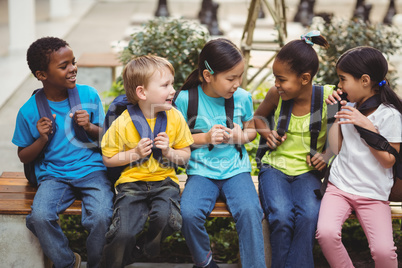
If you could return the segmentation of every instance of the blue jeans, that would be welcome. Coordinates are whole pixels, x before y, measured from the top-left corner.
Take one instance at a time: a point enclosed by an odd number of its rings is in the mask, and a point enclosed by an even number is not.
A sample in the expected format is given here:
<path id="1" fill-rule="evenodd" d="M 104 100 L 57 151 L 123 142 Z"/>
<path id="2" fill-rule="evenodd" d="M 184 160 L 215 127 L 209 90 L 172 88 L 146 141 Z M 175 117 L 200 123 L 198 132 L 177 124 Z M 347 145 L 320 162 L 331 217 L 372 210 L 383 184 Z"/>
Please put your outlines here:
<path id="1" fill-rule="evenodd" d="M 102 250 L 105 243 L 105 235 L 110 224 L 113 211 L 113 195 L 110 182 L 107 178 L 105 171 L 96 171 L 82 178 L 72 180 L 50 177 L 44 178 L 40 183 L 32 205 L 32 212 L 27 216 L 26 220 L 27 226 L 38 238 L 45 255 L 53 262 L 55 267 L 73 267 L 75 260 L 74 254 L 69 247 L 69 242 L 58 223 L 58 215 L 63 212 L 79 197 L 82 201 L 82 225 L 90 232 L 87 239 L 88 267 L 99 267 Z"/>
<path id="2" fill-rule="evenodd" d="M 320 201 L 315 195 L 314 190 L 320 188 L 321 182 L 318 171 L 312 171 L 296 176 L 289 176 L 278 170 L 268 165 L 264 165 L 259 174 L 259 189 L 260 197 L 263 209 L 269 222 L 270 233 L 270 238 L 272 249 L 272 267 L 278 268 L 283 267 L 306 267 L 310 268 L 314 267 L 313 251 L 314 239 L 317 224 Z"/>
<path id="3" fill-rule="evenodd" d="M 148 257 L 154 257 L 160 253 L 160 245 L 161 241 L 174 232 L 180 230 L 182 221 L 179 202 L 180 198 L 180 189 L 178 184 L 173 181 L 169 177 L 162 181 L 148 182 L 140 181 L 120 184 L 115 188 L 118 192 L 115 200 L 113 218 L 112 223 L 106 236 L 107 242 L 103 252 L 101 266 L 106 268 L 123 267 L 134 262 L 137 254 L 144 254 Z M 149 223 L 148 230 L 140 235 L 141 238 L 137 237 L 143 230 L 146 222 L 149 217 Z M 136 252 L 137 245 L 141 248 L 141 252 Z"/>
<path id="4" fill-rule="evenodd" d="M 212 258 L 209 236 L 204 226 L 206 219 L 213 209 L 217 199 L 220 197 L 225 200 L 234 219 L 239 238 L 239 248 L 242 267 L 253 268 L 261 268 L 265 267 L 264 246 L 262 230 L 262 224 L 263 214 L 256 190 L 253 182 L 249 173 L 241 173 L 231 178 L 223 180 L 215 180 L 196 175 L 190 176 L 187 180 L 186 185 L 182 194 L 181 209 L 183 220 L 182 232 L 192 255 L 194 261 L 197 266 L 204 266 L 208 264 Z"/>

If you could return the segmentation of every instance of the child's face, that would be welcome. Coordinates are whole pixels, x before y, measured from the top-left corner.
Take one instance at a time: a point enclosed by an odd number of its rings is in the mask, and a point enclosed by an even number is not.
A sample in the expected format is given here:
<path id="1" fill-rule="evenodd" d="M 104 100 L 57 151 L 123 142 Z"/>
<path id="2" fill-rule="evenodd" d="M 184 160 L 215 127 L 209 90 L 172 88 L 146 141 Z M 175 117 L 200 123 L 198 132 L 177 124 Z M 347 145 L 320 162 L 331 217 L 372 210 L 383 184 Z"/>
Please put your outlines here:
<path id="1" fill-rule="evenodd" d="M 70 89 L 75 87 L 76 81 L 77 68 L 75 58 L 72 49 L 67 46 L 62 48 L 50 54 L 50 61 L 48 66 L 48 70 L 44 72 L 45 75 L 42 81 L 46 86 L 51 87 L 57 89 Z"/>
<path id="2" fill-rule="evenodd" d="M 350 74 L 344 72 L 338 68 L 337 69 L 337 73 L 339 78 L 338 87 L 343 91 L 341 92 L 347 93 L 348 97 L 347 97 L 350 102 L 354 102 L 361 103 L 365 101 L 369 96 L 368 93 L 371 93 L 363 87 L 363 83 L 362 79 L 358 79 L 354 77 Z"/>
<path id="3" fill-rule="evenodd" d="M 290 69 L 289 65 L 280 61 L 275 60 L 273 66 L 273 73 L 275 77 L 275 86 L 277 89 L 279 94 L 283 100 L 288 100 L 293 99 L 299 96 L 301 92 L 302 84 L 302 78 Z"/>
<path id="4" fill-rule="evenodd" d="M 222 97 L 226 99 L 231 98 L 237 89 L 241 84 L 244 71 L 244 61 L 242 60 L 230 70 L 209 76 L 211 77 L 209 81 L 208 86 L 205 93 L 212 97 Z"/>
<path id="5" fill-rule="evenodd" d="M 154 113 L 156 114 L 157 112 L 170 110 L 172 107 L 172 102 L 174 97 L 175 91 L 173 86 L 174 82 L 174 76 L 168 68 L 163 68 L 165 69 L 155 71 L 151 77 L 148 83 L 145 87 L 146 101 L 149 105 Z"/>

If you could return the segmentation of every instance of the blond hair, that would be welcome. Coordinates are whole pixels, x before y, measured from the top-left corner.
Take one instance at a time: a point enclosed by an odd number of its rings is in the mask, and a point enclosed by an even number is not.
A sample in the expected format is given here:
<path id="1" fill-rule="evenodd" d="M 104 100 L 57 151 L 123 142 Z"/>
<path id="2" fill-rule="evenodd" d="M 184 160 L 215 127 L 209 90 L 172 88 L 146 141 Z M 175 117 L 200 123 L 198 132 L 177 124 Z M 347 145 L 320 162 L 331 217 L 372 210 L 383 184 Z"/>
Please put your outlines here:
<path id="1" fill-rule="evenodd" d="M 174 77 L 175 72 L 172 64 L 166 59 L 158 56 L 152 55 L 147 55 L 134 58 L 127 63 L 123 70 L 122 76 L 123 78 L 123 82 L 127 97 L 128 101 L 134 104 L 138 102 L 138 97 L 136 93 L 136 89 L 138 86 L 142 86 L 146 87 L 148 84 L 150 79 L 155 72 L 156 71 L 160 71 L 164 68 L 168 68 Z"/>

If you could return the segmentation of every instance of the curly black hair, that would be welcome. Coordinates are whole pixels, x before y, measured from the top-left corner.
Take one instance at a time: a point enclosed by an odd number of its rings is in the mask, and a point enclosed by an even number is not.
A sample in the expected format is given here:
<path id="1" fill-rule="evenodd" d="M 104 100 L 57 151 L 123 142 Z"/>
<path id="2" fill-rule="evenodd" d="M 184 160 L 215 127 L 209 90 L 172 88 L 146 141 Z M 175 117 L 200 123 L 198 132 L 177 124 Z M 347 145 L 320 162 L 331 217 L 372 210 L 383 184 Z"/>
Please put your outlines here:
<path id="1" fill-rule="evenodd" d="M 27 51 L 27 59 L 28 65 L 33 75 L 36 77 L 36 71 L 47 71 L 50 60 L 50 56 L 53 52 L 58 50 L 63 47 L 70 46 L 67 42 L 59 38 L 55 37 L 44 37 L 37 40 L 31 44 Z"/>

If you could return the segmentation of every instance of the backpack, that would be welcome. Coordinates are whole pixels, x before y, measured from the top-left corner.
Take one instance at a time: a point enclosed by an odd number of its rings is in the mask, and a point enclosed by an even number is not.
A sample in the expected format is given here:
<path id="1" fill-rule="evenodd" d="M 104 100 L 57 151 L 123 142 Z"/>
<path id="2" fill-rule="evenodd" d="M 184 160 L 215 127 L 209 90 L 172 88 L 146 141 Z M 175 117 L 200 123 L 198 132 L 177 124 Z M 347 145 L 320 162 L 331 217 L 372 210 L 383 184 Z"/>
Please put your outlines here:
<path id="1" fill-rule="evenodd" d="M 311 112 L 309 128 L 311 135 L 310 144 L 310 155 L 311 157 L 317 153 L 317 144 L 320 130 L 321 130 L 322 113 L 322 109 L 324 92 L 324 87 L 317 85 L 313 85 L 312 100 Z M 281 137 L 287 132 L 291 116 L 293 105 L 293 99 L 285 101 L 282 101 L 282 103 L 277 125 L 277 132 Z M 255 159 L 257 164 L 257 168 L 261 170 L 262 163 L 261 161 L 266 152 L 270 150 L 266 144 L 267 140 L 261 136 L 257 150 Z M 332 124 L 335 120 L 332 114 L 335 114 L 331 110 L 329 105 L 328 107 L 327 124 Z M 274 130 L 273 123 L 273 112 L 267 119 L 271 124 L 270 128 Z"/>
<path id="2" fill-rule="evenodd" d="M 56 124 L 50 109 L 50 107 L 43 88 L 33 90 L 32 96 L 35 95 L 35 99 L 37 106 L 40 118 L 45 117 L 49 118 L 52 122 L 52 133 L 48 135 L 48 140 L 41 152 L 36 159 L 29 163 L 24 164 L 24 172 L 25 176 L 31 185 L 37 187 L 37 178 L 35 172 L 35 167 L 36 163 L 40 162 L 44 157 L 44 152 L 50 143 L 53 138 L 56 131 Z M 72 113 L 74 114 L 76 111 L 82 109 L 77 88 L 76 87 L 68 90 L 68 97 Z M 89 144 L 94 144 L 92 140 L 88 136 L 85 130 L 81 127 L 73 120 L 72 120 L 75 133 L 77 139 L 84 143 Z"/>
<path id="3" fill-rule="evenodd" d="M 399 153 L 395 150 L 383 136 L 379 134 L 366 129 L 355 125 L 356 130 L 358 131 L 361 137 L 368 145 L 377 150 L 386 151 L 395 156 L 395 163 L 393 167 L 394 180 L 394 184 L 389 197 L 389 201 L 400 202 L 402 201 L 402 152 L 401 147 Z M 381 104 L 381 100 L 380 95 L 376 94 L 364 102 L 358 109 L 361 112 L 369 109 L 376 108 Z M 324 180 L 321 188 L 315 191 L 318 198 L 322 198 L 325 192 L 328 182 L 330 171 L 330 165 L 326 172 Z"/>
<path id="4" fill-rule="evenodd" d="M 203 131 L 195 128 L 198 112 L 198 104 L 199 100 L 198 89 L 199 88 L 195 87 L 188 90 L 188 98 L 187 123 L 192 134 L 203 133 Z M 233 95 L 230 99 L 225 99 L 225 102 L 226 124 L 228 128 L 233 129 L 234 125 L 233 123 L 234 111 L 234 100 Z M 240 159 L 242 159 L 243 155 L 241 146 L 238 144 L 233 144 L 240 155 Z M 214 148 L 214 144 L 209 144 L 208 146 L 209 152 Z M 180 91 L 178 91 L 174 98 L 175 101 Z M 192 151 L 198 148 L 194 147 L 196 146 L 191 146 Z"/>
<path id="5" fill-rule="evenodd" d="M 147 137 L 153 140 L 161 132 L 165 132 L 167 124 L 167 116 L 165 111 L 157 113 L 157 118 L 155 123 L 154 132 L 152 132 L 148 123 L 141 110 L 138 105 L 134 105 L 130 103 L 125 95 L 120 95 L 113 100 L 109 107 L 105 117 L 104 126 L 104 134 L 108 130 L 111 125 L 116 118 L 121 115 L 121 113 L 127 109 L 134 125 L 140 135 L 141 138 Z M 130 163 L 131 164 L 115 167 L 107 167 L 107 175 L 113 186 L 120 176 L 122 171 L 128 166 L 132 167 L 136 165 L 140 165 L 145 162 L 149 160 L 151 154 L 141 159 Z M 154 146 L 153 145 L 152 152 L 153 158 L 157 160 L 161 164 L 164 166 L 171 166 L 172 164 L 164 159 L 162 155 L 162 151 Z"/>

